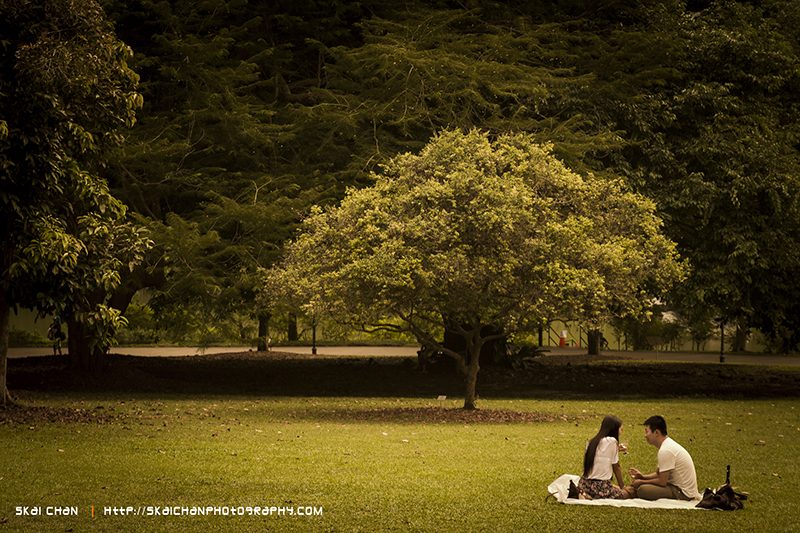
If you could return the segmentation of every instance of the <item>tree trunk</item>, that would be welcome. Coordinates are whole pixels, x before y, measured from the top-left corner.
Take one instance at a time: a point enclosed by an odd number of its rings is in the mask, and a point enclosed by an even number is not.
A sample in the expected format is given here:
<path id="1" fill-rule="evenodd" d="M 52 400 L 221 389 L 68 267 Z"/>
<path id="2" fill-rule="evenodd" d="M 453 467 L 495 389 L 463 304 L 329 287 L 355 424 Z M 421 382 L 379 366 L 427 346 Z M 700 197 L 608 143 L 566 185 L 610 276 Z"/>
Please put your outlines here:
<path id="1" fill-rule="evenodd" d="M 479 359 L 480 350 L 471 351 L 470 356 L 470 362 L 466 369 L 465 383 L 466 387 L 465 393 L 464 408 L 466 410 L 473 410 L 477 409 L 476 404 L 476 388 L 478 372 L 480 368 Z"/>
<path id="2" fill-rule="evenodd" d="M 288 336 L 288 341 L 298 341 L 297 318 L 293 313 L 289 313 Z"/>
<path id="3" fill-rule="evenodd" d="M 737 321 L 736 330 L 734 339 L 733 344 L 734 345 L 730 347 L 732 352 L 745 352 L 747 345 L 747 340 L 749 332 L 747 328 L 744 324 L 744 320 L 739 320 L 741 321 Z"/>
<path id="4" fill-rule="evenodd" d="M 70 367 L 83 373 L 98 374 L 102 371 L 105 366 L 105 353 L 100 348 L 91 348 L 89 344 L 89 338 L 85 331 L 85 326 L 81 323 L 77 322 L 74 317 L 67 318 L 68 330 L 68 353 L 70 360 Z"/>
<path id="5" fill-rule="evenodd" d="M 10 308 L 5 291 L 0 289 L 0 394 L 2 394 L 2 405 L 7 405 L 16 403 L 14 399 L 7 390 L 7 361 L 9 341 L 9 334 Z"/>
<path id="6" fill-rule="evenodd" d="M 260 312 L 258 315 L 258 340 L 257 351 L 267 351 L 269 346 L 269 322 L 272 315 L 268 312 Z"/>
<path id="7" fill-rule="evenodd" d="M 600 351 L 601 339 L 602 335 L 600 329 L 592 329 L 587 331 L 588 355 L 600 355 Z"/>
<path id="8" fill-rule="evenodd" d="M 469 325 L 465 323 L 461 324 L 455 320 L 448 320 L 445 316 L 445 341 L 440 345 L 432 345 L 441 349 L 443 353 L 453 358 L 456 362 L 458 370 L 465 378 L 465 391 L 464 410 L 477 410 L 476 403 L 477 396 L 476 392 L 477 376 L 479 372 L 481 355 L 484 346 L 504 337 L 500 332 L 495 332 L 491 329 L 478 323 Z M 455 349 L 447 346 L 448 338 L 456 347 L 462 349 Z"/>
<path id="9" fill-rule="evenodd" d="M 477 409 L 476 404 L 476 392 L 477 376 L 480 369 L 480 355 L 484 343 L 480 336 L 480 329 L 477 333 L 478 338 L 465 339 L 467 346 L 467 353 L 469 357 L 469 363 L 465 369 L 465 382 L 466 386 L 464 408 L 466 410 L 473 410 Z"/>

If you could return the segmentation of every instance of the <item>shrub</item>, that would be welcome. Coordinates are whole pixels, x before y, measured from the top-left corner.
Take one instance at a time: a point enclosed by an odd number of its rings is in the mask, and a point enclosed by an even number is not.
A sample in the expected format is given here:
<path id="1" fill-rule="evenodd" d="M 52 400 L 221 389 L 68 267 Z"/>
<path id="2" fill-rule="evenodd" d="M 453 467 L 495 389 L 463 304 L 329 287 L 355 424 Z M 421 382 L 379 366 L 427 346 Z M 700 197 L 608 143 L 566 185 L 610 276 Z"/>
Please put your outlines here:
<path id="1" fill-rule="evenodd" d="M 42 335 L 40 333 L 17 329 L 18 328 L 11 328 L 9 335 L 9 347 L 32 347 L 49 346 L 53 343 L 48 340 Z"/>

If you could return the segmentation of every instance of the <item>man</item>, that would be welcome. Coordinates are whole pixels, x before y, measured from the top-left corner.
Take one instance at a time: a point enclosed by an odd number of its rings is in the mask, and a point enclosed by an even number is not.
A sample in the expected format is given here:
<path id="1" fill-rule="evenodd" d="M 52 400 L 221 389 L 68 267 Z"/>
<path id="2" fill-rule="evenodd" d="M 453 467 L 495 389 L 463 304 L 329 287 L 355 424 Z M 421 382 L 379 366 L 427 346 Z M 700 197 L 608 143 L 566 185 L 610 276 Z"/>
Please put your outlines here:
<path id="1" fill-rule="evenodd" d="M 649 500 L 665 498 L 683 500 L 692 500 L 698 496 L 695 468 L 691 457 L 686 450 L 667 435 L 667 424 L 663 417 L 657 415 L 651 417 L 645 421 L 645 437 L 648 443 L 655 446 L 658 450 L 657 461 L 657 472 L 645 475 L 635 468 L 630 468 L 629 472 L 633 481 L 631 485 L 637 492 L 637 497 Z"/>

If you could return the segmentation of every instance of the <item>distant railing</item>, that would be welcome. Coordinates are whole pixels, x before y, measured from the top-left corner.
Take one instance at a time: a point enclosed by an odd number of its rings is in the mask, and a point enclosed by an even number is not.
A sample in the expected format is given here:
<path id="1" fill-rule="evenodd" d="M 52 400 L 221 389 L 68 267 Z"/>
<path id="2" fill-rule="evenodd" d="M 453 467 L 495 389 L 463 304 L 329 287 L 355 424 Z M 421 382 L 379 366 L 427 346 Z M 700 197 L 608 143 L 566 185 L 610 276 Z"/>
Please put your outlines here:
<path id="1" fill-rule="evenodd" d="M 560 342 L 560 334 L 552 325 L 552 323 L 548 323 L 548 346 L 554 346 L 552 345 L 558 346 Z M 553 342 L 553 335 L 555 335 L 555 342 Z"/>

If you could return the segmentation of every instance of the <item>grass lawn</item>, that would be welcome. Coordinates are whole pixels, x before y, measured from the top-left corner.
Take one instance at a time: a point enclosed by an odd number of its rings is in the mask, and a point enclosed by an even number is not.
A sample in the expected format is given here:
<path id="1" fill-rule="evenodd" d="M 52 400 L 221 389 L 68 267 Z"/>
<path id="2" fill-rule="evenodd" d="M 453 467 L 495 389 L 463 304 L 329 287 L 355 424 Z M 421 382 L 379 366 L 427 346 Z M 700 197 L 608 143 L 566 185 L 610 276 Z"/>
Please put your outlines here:
<path id="1" fill-rule="evenodd" d="M 441 411 L 435 395 L 391 394 L 410 390 L 386 381 L 384 394 L 371 394 L 385 377 L 383 367 L 363 386 L 370 394 L 280 395 L 254 390 L 252 365 L 246 374 L 216 374 L 217 389 L 206 379 L 215 373 L 201 366 L 205 358 L 194 358 L 192 371 L 180 378 L 157 365 L 150 381 L 142 367 L 126 374 L 128 381 L 76 386 L 48 382 L 46 369 L 10 368 L 11 379 L 24 374 L 16 391 L 27 408 L 0 418 L 0 531 L 296 531 L 301 532 L 408 531 L 639 531 L 646 529 L 677 531 L 800 531 L 797 461 L 800 457 L 800 408 L 796 397 L 762 397 L 754 388 L 738 397 L 637 395 L 633 397 L 586 390 L 578 380 L 574 389 L 537 394 L 508 375 L 504 387 L 487 378 L 487 388 L 499 392 L 480 401 L 480 414 L 463 415 L 459 399 L 449 395 Z M 693 454 L 700 490 L 724 483 L 726 465 L 731 464 L 733 483 L 751 494 L 742 511 L 658 510 L 570 506 L 546 500 L 548 484 L 563 473 L 580 474 L 584 443 L 597 432 L 603 415 L 614 413 L 625 422 L 622 438 L 631 452 L 620 457 L 624 471 L 631 465 L 648 472 L 655 470 L 655 449 L 644 442 L 642 422 L 652 414 L 662 414 L 668 421 L 671 436 Z M 369 377 L 368 370 L 337 366 L 327 371 L 329 381 L 341 374 Z M 447 389 L 450 376 L 415 384 L 422 389 Z M 664 366 L 658 365 L 624 373 L 626 380 L 640 379 Z M 756 367 L 739 371 L 744 382 L 758 381 L 765 372 Z M 588 374 L 610 373 L 615 364 L 600 362 L 586 368 Z M 296 386 L 302 390 L 327 374 L 322 366 L 321 376 L 306 368 L 307 382 Z M 787 384 L 798 378 L 797 370 L 785 369 Z M 273 368 L 264 372 L 279 381 L 284 376 Z M 45 376 L 45 383 L 36 384 L 31 375 Z M 237 382 L 247 393 L 235 394 Z M 148 390 L 140 380 L 162 391 Z"/>

